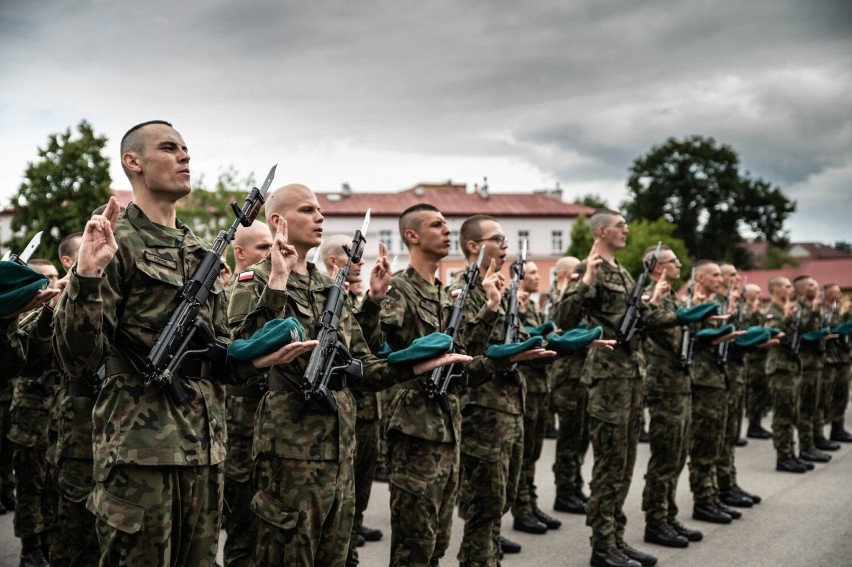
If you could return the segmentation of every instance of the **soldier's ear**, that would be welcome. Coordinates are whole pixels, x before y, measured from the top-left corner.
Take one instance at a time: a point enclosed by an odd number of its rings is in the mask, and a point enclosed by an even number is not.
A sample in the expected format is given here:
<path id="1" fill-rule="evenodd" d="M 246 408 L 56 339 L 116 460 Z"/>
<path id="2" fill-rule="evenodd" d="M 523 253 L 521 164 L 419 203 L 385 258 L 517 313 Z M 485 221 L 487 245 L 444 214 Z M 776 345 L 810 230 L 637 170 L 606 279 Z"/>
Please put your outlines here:
<path id="1" fill-rule="evenodd" d="M 406 229 L 403 234 L 403 239 L 410 244 L 419 244 L 419 236 L 414 230 L 410 229 Z"/>
<path id="2" fill-rule="evenodd" d="M 139 173 L 142 169 L 138 154 L 136 152 L 128 151 L 123 154 L 121 158 L 122 160 L 122 164 L 126 170 L 131 171 L 135 173 Z"/>

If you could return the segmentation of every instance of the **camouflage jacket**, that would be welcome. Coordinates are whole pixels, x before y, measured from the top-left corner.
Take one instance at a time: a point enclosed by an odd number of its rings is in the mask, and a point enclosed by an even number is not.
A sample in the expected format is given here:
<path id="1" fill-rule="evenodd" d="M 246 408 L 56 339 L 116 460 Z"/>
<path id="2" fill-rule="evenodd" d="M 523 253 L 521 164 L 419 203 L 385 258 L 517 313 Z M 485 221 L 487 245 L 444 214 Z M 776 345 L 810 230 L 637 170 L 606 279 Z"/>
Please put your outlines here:
<path id="1" fill-rule="evenodd" d="M 73 376 L 88 376 L 105 363 L 106 375 L 93 410 L 94 480 L 103 482 L 113 466 L 123 464 L 146 466 L 192 466 L 218 464 L 226 458 L 223 385 L 209 379 L 209 363 L 200 373 L 205 375 L 180 378 L 191 399 L 183 406 L 177 406 L 160 387 L 147 384 L 141 371 L 142 363 L 179 302 L 182 288 L 203 257 L 208 246 L 179 221 L 176 229 L 153 224 L 136 205 L 130 204 L 121 216 L 114 229 L 118 250 L 102 277 L 81 277 L 73 270 L 69 283 L 56 311 L 54 339 L 57 356 L 66 372 Z M 228 341 L 223 285 L 217 280 L 198 316 L 219 340 Z"/>
<path id="2" fill-rule="evenodd" d="M 20 316 L 10 319 L 0 319 L 0 384 L 15 377 L 19 374 L 26 362 L 26 338 L 19 328 L 19 324 Z"/>
<path id="3" fill-rule="evenodd" d="M 269 390 L 260 401 L 255 420 L 253 455 L 268 454 L 295 460 L 320 460 L 341 462 L 352 458 L 355 441 L 355 401 L 350 388 L 374 391 L 389 387 L 397 382 L 415 378 L 408 367 L 392 367 L 371 354 L 360 327 L 348 307 L 344 305 L 338 330 L 338 338 L 363 365 L 363 379 L 331 392 L 338 405 L 337 414 L 329 414 L 317 400 L 306 402 L 300 387 L 311 354 L 306 354 L 285 365 L 278 365 L 269 369 Z M 317 338 L 317 327 L 333 280 L 308 263 L 309 273 L 305 275 L 291 273 L 285 290 L 275 290 L 267 287 L 272 261 L 268 258 L 251 267 L 252 277 L 235 284 L 228 313 L 228 320 L 233 338 L 249 338 L 269 320 L 293 316 L 301 323 L 306 339 Z"/>
<path id="4" fill-rule="evenodd" d="M 545 365 L 523 365 L 519 366 L 519 372 L 526 385 L 527 392 L 539 394 L 545 394 L 550 391 L 549 370 L 552 364 Z M 530 300 L 525 310 L 519 313 L 520 322 L 522 326 L 528 326 L 535 327 L 542 324 L 542 318 L 538 311 L 534 301 Z"/>
<path id="5" fill-rule="evenodd" d="M 752 349 L 747 353 L 746 358 L 749 375 L 757 372 L 764 373 L 765 369 L 766 361 L 769 351 L 776 347 L 770 347 L 762 349 Z M 750 306 L 746 306 L 745 319 L 746 328 L 757 326 L 766 326 L 766 319 L 764 313 L 759 310 L 755 310 Z"/>
<path id="6" fill-rule="evenodd" d="M 642 345 L 646 370 L 645 374 L 647 379 L 646 387 L 648 391 L 677 394 L 687 394 L 691 392 L 691 367 L 683 368 L 680 355 L 684 339 L 683 326 L 677 325 L 648 330 Z M 684 304 L 674 293 L 670 293 L 660 304 L 657 308 L 673 314 Z M 652 296 L 657 283 L 652 281 L 645 291 L 645 295 Z"/>
<path id="7" fill-rule="evenodd" d="M 352 392 L 356 402 L 356 416 L 358 420 L 377 420 L 379 417 L 379 409 L 377 396 L 375 392 L 355 389 Z M 364 326 L 361 322 L 361 308 L 359 304 L 364 302 L 372 304 L 367 298 L 365 293 L 364 298 L 360 298 L 356 295 L 350 292 L 347 296 L 348 305 L 361 325 L 363 332 Z M 371 326 L 378 326 L 378 321 L 370 321 Z M 368 340 L 368 346 L 372 346 Z"/>
<path id="8" fill-rule="evenodd" d="M 391 290 L 379 309 L 376 305 L 365 299 L 361 310 L 378 316 L 380 323 L 374 327 L 381 332 L 371 340 L 374 349 L 385 342 L 394 350 L 404 349 L 416 339 L 434 332 L 443 332 L 449 320 L 453 305 L 453 300 L 437 279 L 430 283 L 423 278 L 409 265 L 405 270 L 393 275 Z M 447 391 L 448 413 L 443 411 L 437 401 L 428 398 L 418 380 L 402 383 L 391 404 L 387 421 L 389 430 L 397 430 L 408 435 L 433 441 L 458 444 L 460 440 L 461 420 L 458 391 L 462 388 L 457 382 Z M 470 325 L 468 320 L 459 331 L 459 340 L 455 348 L 456 352 L 466 353 L 483 351 L 497 314 L 485 308 L 475 317 L 479 324 Z"/>
<path id="9" fill-rule="evenodd" d="M 585 361 L 589 349 L 581 349 L 564 355 L 558 356 L 549 367 L 550 382 L 554 391 L 558 389 L 562 383 L 582 380 Z M 555 295 L 552 300 L 550 315 L 551 320 L 563 331 L 582 323 L 588 323 L 582 319 L 583 315 L 582 304 L 570 305 L 560 301 L 564 294 L 555 290 Z M 579 312 L 579 318 L 577 313 L 569 313 L 565 311 L 566 307 L 571 308 L 576 307 Z M 569 282 L 565 291 L 571 286 L 573 282 Z"/>
<path id="10" fill-rule="evenodd" d="M 463 405 L 475 405 L 517 415 L 523 415 L 525 391 L 524 384 L 517 370 L 512 369 L 508 361 L 495 361 L 483 356 L 478 357 L 466 367 L 471 387 L 465 391 Z M 464 305 L 465 318 L 467 327 L 478 325 L 478 315 L 486 311 L 487 294 L 480 279 L 471 288 Z M 467 354 L 480 355 L 490 344 L 503 344 L 505 337 L 505 315 L 507 306 L 508 288 L 500 303 L 489 338 L 480 351 L 469 350 Z M 455 290 L 464 288 L 465 282 L 460 274 L 448 287 L 452 295 Z"/>
<path id="11" fill-rule="evenodd" d="M 602 339 L 618 339 L 618 329 L 627 310 L 630 297 L 635 286 L 635 282 L 628 272 L 616 261 L 616 265 L 603 262 L 592 284 L 587 286 L 581 279 L 587 265 L 584 260 L 577 266 L 571 282 L 559 300 L 557 311 L 559 318 L 556 322 L 563 329 L 575 327 L 585 318 L 590 327 L 600 326 L 604 329 Z M 611 378 L 622 379 L 640 379 L 643 371 L 637 333 L 629 345 L 619 343 L 613 351 L 589 348 L 584 370 L 584 379 L 590 382 L 599 379 Z M 647 303 L 639 302 L 642 329 L 650 330 L 678 324 L 676 316 L 668 310 L 660 309 Z"/>
<path id="12" fill-rule="evenodd" d="M 784 307 L 772 302 L 766 312 L 765 317 L 767 327 L 780 329 L 784 334 L 779 345 L 770 349 L 767 355 L 766 364 L 766 374 L 772 374 L 778 371 L 799 374 L 802 368 L 800 354 L 794 354 L 791 349 L 798 309 L 801 309 L 800 305 L 796 306 L 790 316 L 785 316 Z M 799 334 L 806 333 L 811 319 L 819 315 L 810 309 L 802 310 Z"/>
<path id="13" fill-rule="evenodd" d="M 696 337 L 693 349 L 693 366 L 692 373 L 694 385 L 714 389 L 727 389 L 729 380 L 728 365 L 731 361 L 724 365 L 719 364 L 719 345 L 713 343 L 713 339 L 701 338 Z M 728 322 L 705 320 L 698 324 L 697 332 L 703 329 L 720 328 Z M 720 306 L 724 307 L 724 298 L 719 298 L 718 294 L 713 298 Z"/>

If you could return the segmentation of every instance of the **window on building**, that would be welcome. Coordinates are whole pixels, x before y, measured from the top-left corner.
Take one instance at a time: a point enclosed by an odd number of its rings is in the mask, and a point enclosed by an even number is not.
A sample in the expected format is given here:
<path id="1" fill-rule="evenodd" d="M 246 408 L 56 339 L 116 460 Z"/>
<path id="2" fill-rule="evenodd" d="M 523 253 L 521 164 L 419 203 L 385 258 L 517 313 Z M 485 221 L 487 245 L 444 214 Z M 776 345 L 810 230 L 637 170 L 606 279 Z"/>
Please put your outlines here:
<path id="1" fill-rule="evenodd" d="M 387 248 L 389 252 L 392 251 L 392 236 L 390 230 L 379 230 L 379 239 Z"/>
<path id="2" fill-rule="evenodd" d="M 551 246 L 552 252 L 556 253 L 560 253 L 564 252 L 563 237 L 563 231 L 559 230 L 554 230 L 551 234 Z"/>
<path id="3" fill-rule="evenodd" d="M 529 230 L 518 230 L 518 242 L 517 244 L 519 248 L 523 245 L 523 241 L 527 239 L 528 245 L 527 243 L 528 250 L 530 246 L 529 239 Z"/>
<path id="4" fill-rule="evenodd" d="M 457 231 L 451 231 L 450 236 L 450 253 L 459 253 L 460 250 L 459 245 L 459 235 Z"/>

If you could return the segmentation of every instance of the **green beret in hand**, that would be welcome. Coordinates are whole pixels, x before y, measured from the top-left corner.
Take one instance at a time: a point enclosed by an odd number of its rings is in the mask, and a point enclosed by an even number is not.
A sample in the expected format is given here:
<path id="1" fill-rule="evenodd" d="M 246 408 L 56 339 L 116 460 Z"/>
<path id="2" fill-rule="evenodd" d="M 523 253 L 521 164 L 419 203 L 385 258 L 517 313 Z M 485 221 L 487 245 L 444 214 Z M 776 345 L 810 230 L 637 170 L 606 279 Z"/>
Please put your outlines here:
<path id="1" fill-rule="evenodd" d="M 389 344 L 386 341 L 382 346 L 382 348 L 374 355 L 380 359 L 387 359 L 388 357 L 393 351 Z"/>
<path id="2" fill-rule="evenodd" d="M 240 362 L 249 361 L 273 352 L 292 342 L 301 342 L 305 341 L 303 329 L 297 319 L 291 317 L 284 319 L 275 319 L 267 322 L 262 328 L 258 330 L 248 339 L 237 339 L 233 341 L 228 350 L 228 357 L 232 360 Z"/>
<path id="3" fill-rule="evenodd" d="M 546 336 L 556 330 L 556 324 L 551 320 L 537 326 L 526 326 L 525 329 L 526 333 L 531 336 Z"/>
<path id="4" fill-rule="evenodd" d="M 702 329 L 695 334 L 697 338 L 713 340 L 729 334 L 735 331 L 733 324 L 727 324 L 718 328 L 708 328 Z"/>
<path id="5" fill-rule="evenodd" d="M 830 330 L 827 328 L 822 328 L 822 329 L 814 331 L 809 332 L 802 335 L 802 340 L 808 342 L 817 342 L 821 340 L 829 334 L 830 334 Z"/>
<path id="6" fill-rule="evenodd" d="M 852 334 L 852 321 L 846 321 L 836 326 L 831 329 L 831 333 L 836 334 L 844 335 L 848 334 Z"/>
<path id="7" fill-rule="evenodd" d="M 452 337 L 444 333 L 438 332 L 434 332 L 430 334 L 416 339 L 406 348 L 390 353 L 387 358 L 388 362 L 393 365 L 398 365 L 414 363 L 423 360 L 427 360 L 446 353 L 452 348 L 453 344 Z"/>
<path id="8" fill-rule="evenodd" d="M 764 343 L 770 339 L 772 335 L 770 330 L 760 326 L 753 326 L 748 329 L 745 334 L 738 337 L 734 340 L 735 345 L 741 348 L 751 348 Z"/>
<path id="9" fill-rule="evenodd" d="M 601 337 L 603 333 L 602 327 L 598 326 L 591 329 L 581 328 L 577 328 L 569 330 L 560 335 L 557 333 L 551 333 L 547 338 L 547 348 L 560 353 L 566 353 L 581 349 L 586 347 L 593 341 Z"/>
<path id="10" fill-rule="evenodd" d="M 543 343 L 543 339 L 540 335 L 527 339 L 526 341 L 507 344 L 492 345 L 486 349 L 485 354 L 486 357 L 497 360 L 510 357 L 514 355 L 531 349 L 540 348 Z"/>
<path id="11" fill-rule="evenodd" d="M 718 314 L 720 305 L 714 302 L 709 302 L 696 305 L 690 308 L 684 307 L 679 308 L 676 312 L 676 316 L 679 322 L 692 323 L 701 321 L 711 316 Z"/>
<path id="12" fill-rule="evenodd" d="M 29 267 L 10 261 L 1 261 L 0 266 L 0 317 L 4 317 L 25 307 L 37 293 L 45 289 L 49 282 L 48 278 Z"/>

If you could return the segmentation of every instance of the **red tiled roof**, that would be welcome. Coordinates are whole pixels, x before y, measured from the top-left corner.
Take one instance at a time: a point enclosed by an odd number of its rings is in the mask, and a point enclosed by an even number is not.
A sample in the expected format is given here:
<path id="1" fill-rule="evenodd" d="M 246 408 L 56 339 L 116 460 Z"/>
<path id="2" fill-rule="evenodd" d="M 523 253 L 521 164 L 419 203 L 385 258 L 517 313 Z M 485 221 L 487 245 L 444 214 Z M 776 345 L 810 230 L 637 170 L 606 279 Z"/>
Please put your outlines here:
<path id="1" fill-rule="evenodd" d="M 748 284 L 758 284 L 761 288 L 763 297 L 768 297 L 768 281 L 772 278 L 780 276 L 785 277 L 791 280 L 802 274 L 806 274 L 816 279 L 820 286 L 827 284 L 838 284 L 842 291 L 852 291 L 852 257 L 848 256 L 844 258 L 815 260 L 804 260 L 800 262 L 799 266 L 773 270 L 740 271 L 740 275 L 747 278 Z"/>
<path id="2" fill-rule="evenodd" d="M 112 189 L 113 194 L 119 202 L 122 207 L 126 207 L 133 199 L 133 194 L 132 190 L 118 189 Z"/>
<path id="3" fill-rule="evenodd" d="M 454 184 L 449 186 L 443 185 L 422 184 L 414 188 L 394 193 L 352 193 L 345 195 L 338 193 L 316 193 L 319 203 L 324 213 L 336 215 L 361 215 L 370 207 L 372 216 L 399 216 L 407 207 L 420 203 L 427 203 L 435 206 L 446 216 L 470 216 L 476 214 L 487 214 L 499 217 L 576 217 L 580 214 L 591 215 L 595 209 L 584 205 L 566 203 L 556 198 L 542 194 L 524 193 L 488 193 L 487 197 L 475 192 L 467 192 L 463 185 Z"/>

